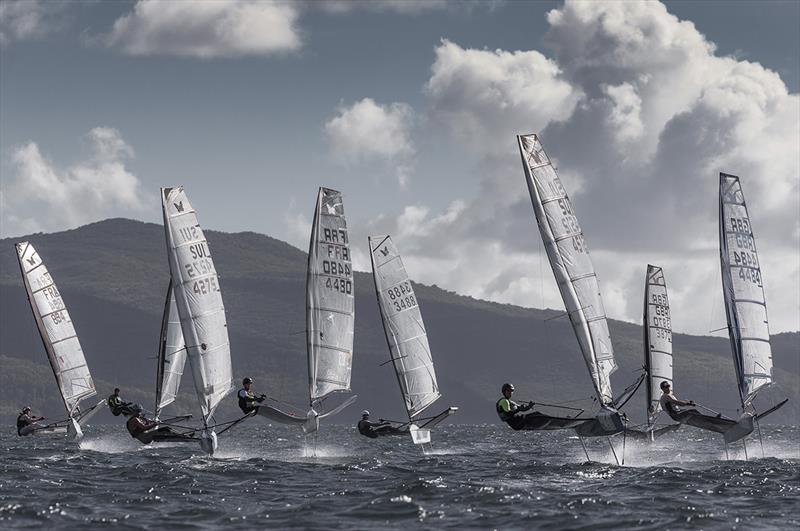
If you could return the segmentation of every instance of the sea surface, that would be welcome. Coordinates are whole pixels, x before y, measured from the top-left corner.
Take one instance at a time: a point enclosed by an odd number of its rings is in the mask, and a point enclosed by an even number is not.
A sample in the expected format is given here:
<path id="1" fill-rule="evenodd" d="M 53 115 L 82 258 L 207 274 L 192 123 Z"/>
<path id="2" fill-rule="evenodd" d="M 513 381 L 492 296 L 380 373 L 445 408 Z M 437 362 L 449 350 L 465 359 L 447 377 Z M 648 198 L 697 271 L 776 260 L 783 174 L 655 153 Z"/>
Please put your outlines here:
<path id="1" fill-rule="evenodd" d="M 591 461 L 587 461 L 579 440 L 569 432 L 515 432 L 503 426 L 440 425 L 434 433 L 432 446 L 424 451 L 405 437 L 372 440 L 359 435 L 353 427 L 324 425 L 316 440 L 289 426 L 269 426 L 257 419 L 220 437 L 220 448 L 213 458 L 202 454 L 196 444 L 142 445 L 130 438 L 122 426 L 89 426 L 80 445 L 60 436 L 18 438 L 10 428 L 0 434 L 0 528 L 78 529 L 87 527 L 193 529 L 307 528 L 312 529 L 496 529 L 798 529 L 800 523 L 800 430 L 796 427 L 763 427 L 763 453 L 757 437 L 750 437 L 746 461 L 741 444 L 732 447 L 727 461 L 721 437 L 686 427 L 650 445 L 616 437 L 611 439 L 621 464 L 617 464 L 605 439 L 590 440 L 587 445 Z"/>

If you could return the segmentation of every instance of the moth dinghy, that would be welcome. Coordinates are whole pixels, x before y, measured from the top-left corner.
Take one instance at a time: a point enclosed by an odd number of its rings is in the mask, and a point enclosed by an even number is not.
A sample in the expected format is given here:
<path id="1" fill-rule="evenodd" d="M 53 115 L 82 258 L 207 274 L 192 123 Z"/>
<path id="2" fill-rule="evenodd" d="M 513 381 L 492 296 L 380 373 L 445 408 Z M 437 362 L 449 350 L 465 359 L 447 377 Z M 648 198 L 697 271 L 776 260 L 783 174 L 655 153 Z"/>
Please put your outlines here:
<path id="1" fill-rule="evenodd" d="M 81 402 L 96 395 L 96 389 L 76 332 L 63 298 L 43 261 L 31 243 L 21 242 L 15 245 L 19 264 L 27 297 L 65 408 L 66 418 L 46 423 L 35 423 L 18 430 L 19 435 L 45 434 L 50 433 L 67 434 L 75 440 L 80 440 L 83 436 L 82 428 L 106 401 L 101 401 L 87 409 L 80 409 Z"/>
<path id="2" fill-rule="evenodd" d="M 756 409 L 754 401 L 761 390 L 773 384 L 772 370 L 773 366 L 766 302 L 764 294 L 762 274 L 751 223 L 739 178 L 731 174 L 719 173 L 719 229 L 722 284 L 730 342 L 736 374 L 741 407 L 739 418 L 723 434 L 726 445 L 744 438 L 752 432 L 760 420 L 783 406 L 788 398 L 759 413 Z"/>
<path id="3" fill-rule="evenodd" d="M 334 394 L 350 392 L 354 329 L 354 284 L 349 239 L 341 192 L 320 186 L 318 192 L 311 232 L 308 259 L 306 287 L 306 339 L 309 385 L 309 409 L 304 416 L 292 414 L 272 405 L 261 405 L 250 415 L 259 416 L 272 421 L 301 426 L 305 433 L 312 434 L 318 432 L 320 420 L 335 415 L 356 400 L 357 396 L 353 395 L 327 411 L 323 410 L 325 402 Z"/>
<path id="4" fill-rule="evenodd" d="M 172 295 L 168 295 L 168 302 L 165 306 L 166 324 L 162 324 L 163 355 L 159 355 L 160 388 L 157 409 L 159 413 L 164 401 L 172 402 L 181 378 L 177 369 L 183 355 L 189 361 L 198 403 L 201 412 L 203 427 L 182 434 L 193 437 L 197 431 L 201 449 L 212 455 L 218 445 L 213 416 L 218 405 L 233 389 L 231 358 L 225 311 L 215 267 L 206 238 L 198 222 L 196 213 L 189 201 L 183 187 L 161 188 L 162 204 L 171 286 L 180 329 L 184 343 L 183 354 L 177 344 L 176 321 L 171 317 Z M 167 359 L 176 365 L 168 370 L 162 369 Z M 169 350 L 166 342 L 174 342 Z M 158 421 L 161 426 L 165 425 L 165 421 Z M 171 331 L 173 339 L 169 339 Z"/>
<path id="5" fill-rule="evenodd" d="M 617 368 L 606 317 L 597 279 L 584 236 L 571 203 L 553 165 L 544 150 L 536 134 L 516 136 L 533 208 L 543 243 L 563 301 L 588 370 L 601 409 L 593 416 L 582 416 L 583 410 L 572 416 L 553 416 L 538 412 L 529 413 L 513 428 L 528 430 L 574 429 L 579 437 L 594 437 L 614 435 L 624 430 L 623 418 L 617 409 L 624 405 L 644 379 L 644 374 L 615 400 L 609 377 Z"/>
<path id="6" fill-rule="evenodd" d="M 377 435 L 401 435 L 410 434 L 414 444 L 431 443 L 430 430 L 459 409 L 452 406 L 434 416 L 423 418 L 419 415 L 441 397 L 426 331 L 416 296 L 400 255 L 389 235 L 368 237 L 374 283 L 391 362 L 394 368 L 408 417 L 408 421 L 389 423 L 392 429 L 379 431 Z"/>
<path id="7" fill-rule="evenodd" d="M 644 365 L 646 377 L 646 398 L 647 422 L 645 430 L 626 428 L 625 435 L 632 438 L 654 441 L 657 437 L 680 428 L 680 423 L 660 427 L 655 423 L 661 410 L 660 397 L 660 386 L 664 381 L 672 385 L 673 377 L 672 334 L 670 308 L 665 277 L 661 267 L 648 264 L 645 281 L 643 320 L 643 329 Z"/>

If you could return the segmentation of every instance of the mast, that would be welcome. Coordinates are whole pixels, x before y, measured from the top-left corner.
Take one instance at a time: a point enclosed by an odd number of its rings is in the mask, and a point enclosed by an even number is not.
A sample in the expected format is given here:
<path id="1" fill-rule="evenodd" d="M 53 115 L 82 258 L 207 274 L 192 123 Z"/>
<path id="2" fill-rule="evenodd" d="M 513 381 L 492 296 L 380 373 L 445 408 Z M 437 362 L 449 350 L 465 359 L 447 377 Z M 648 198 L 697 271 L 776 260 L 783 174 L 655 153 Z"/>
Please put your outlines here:
<path id="1" fill-rule="evenodd" d="M 354 328 L 354 306 L 353 275 L 348 234 L 341 193 L 335 190 L 319 187 L 310 241 L 306 287 L 307 297 L 307 346 L 309 377 L 309 395 L 311 407 L 331 393 L 350 391 Z"/>
<path id="2" fill-rule="evenodd" d="M 15 245 L 24 285 L 31 309 L 60 392 L 68 416 L 72 416 L 81 400 L 96 395 L 94 383 L 70 316 L 62 297 L 40 256 L 29 242 L 20 242 Z"/>
<path id="3" fill-rule="evenodd" d="M 423 411 L 437 400 L 441 395 L 439 391 L 426 331 L 417 299 L 399 253 L 393 243 L 389 235 L 368 238 L 376 294 L 390 355 L 407 412 L 409 420 Z"/>
<path id="4" fill-rule="evenodd" d="M 733 175 L 720 172 L 719 207 L 720 253 L 723 293 L 729 334 L 742 407 L 748 407 L 760 389 L 772 383 L 772 358 L 767 311 L 763 287 L 763 280 L 753 232 L 739 179 Z"/>
<path id="5" fill-rule="evenodd" d="M 173 402 L 177 396 L 186 360 L 186 351 L 172 285 L 172 279 L 170 279 L 167 291 L 164 309 L 162 316 L 162 321 L 157 370 L 155 409 L 155 417 L 158 418 L 162 409 Z"/>
<path id="6" fill-rule="evenodd" d="M 653 425 L 660 409 L 660 385 L 664 380 L 672 384 L 673 376 L 672 337 L 670 309 L 665 279 L 662 268 L 648 264 L 645 283 L 643 323 L 644 337 L 644 352 L 645 364 L 648 380 L 647 388 L 648 424 L 649 428 Z"/>
<path id="7" fill-rule="evenodd" d="M 220 402 L 233 388 L 233 384 L 230 349 L 225 312 L 217 275 L 206 238 L 198 222 L 196 213 L 182 187 L 161 189 L 163 213 L 169 264 L 176 306 L 191 368 L 198 400 L 206 425 Z"/>
<path id="8" fill-rule="evenodd" d="M 571 203 L 553 166 L 536 135 L 517 135 L 518 144 L 533 208 L 547 254 L 563 300 L 600 403 L 604 406 L 613 406 L 613 394 L 609 377 L 617 369 L 604 308 L 596 276 L 583 233 Z"/>

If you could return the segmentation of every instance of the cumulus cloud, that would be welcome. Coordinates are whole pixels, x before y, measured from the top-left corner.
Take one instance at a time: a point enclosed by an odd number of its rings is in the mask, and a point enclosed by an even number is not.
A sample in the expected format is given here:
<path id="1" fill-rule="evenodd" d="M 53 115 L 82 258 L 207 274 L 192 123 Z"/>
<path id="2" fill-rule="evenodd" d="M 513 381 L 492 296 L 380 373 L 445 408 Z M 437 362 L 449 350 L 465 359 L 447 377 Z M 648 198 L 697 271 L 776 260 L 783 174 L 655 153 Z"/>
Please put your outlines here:
<path id="1" fill-rule="evenodd" d="M 396 240 L 408 265 L 419 264 L 415 278 L 481 297 L 530 306 L 562 307 L 535 223 L 514 138 L 517 133 L 538 132 L 574 203 L 595 264 L 609 315 L 638 322 L 646 263 L 663 265 L 670 285 L 675 329 L 703 334 L 724 324 L 718 254 L 717 203 L 718 171 L 740 174 L 758 241 L 773 331 L 796 330 L 800 324 L 800 289 L 798 285 L 800 234 L 800 164 L 798 160 L 800 96 L 789 93 L 778 75 L 756 63 L 716 55 L 715 48 L 690 22 L 679 20 L 657 2 L 570 2 L 548 14 L 550 29 L 545 39 L 551 55 L 536 50 L 518 51 L 467 49 L 445 39 L 438 47 L 426 89 L 433 119 L 479 159 L 477 169 L 483 176 L 478 195 L 438 214 L 419 204 L 408 208 L 393 219 L 386 217 L 373 221 L 379 231 L 404 235 Z"/>
<path id="2" fill-rule="evenodd" d="M 131 12 L 116 20 L 112 30 L 107 39 L 107 43 L 131 55 L 148 55 L 163 54 L 202 58 L 229 57 L 253 55 L 265 55 L 296 50 L 301 47 L 302 42 L 297 25 L 299 14 L 298 5 L 290 2 L 268 2 L 256 0 L 219 0 L 198 2 L 159 0 L 139 0 Z"/>
<path id="3" fill-rule="evenodd" d="M 365 98 L 349 106 L 342 105 L 338 108 L 336 115 L 326 122 L 324 126 L 333 158 L 344 165 L 353 165 L 377 162 L 390 166 L 403 187 L 407 182 L 415 151 L 411 137 L 411 131 L 414 121 L 414 110 L 406 103 L 395 103 L 380 105 L 370 98 Z"/>
<path id="4" fill-rule="evenodd" d="M 91 129 L 86 138 L 91 149 L 91 155 L 85 160 L 66 168 L 60 168 L 45 157 L 36 142 L 30 142 L 15 149 L 11 161 L 15 172 L 11 180 L 2 186 L 2 231 L 5 236 L 22 234 L 27 232 L 64 230 L 107 217 L 142 212 L 144 203 L 140 180 L 125 167 L 126 160 L 134 155 L 133 149 L 127 144 L 116 129 L 104 127 Z"/>
<path id="5" fill-rule="evenodd" d="M 12 42 L 39 38 L 54 30 L 62 23 L 61 18 L 65 4 L 57 2 L 46 2 L 42 0 L 4 0 L 0 5 L 0 45 L 8 45 Z"/>
<path id="6" fill-rule="evenodd" d="M 378 12 L 391 12 L 410 15 L 446 9 L 450 5 L 454 4 L 445 0 L 384 0 L 374 1 L 352 0 L 327 0 L 323 2 L 318 2 L 312 1 L 309 5 L 316 6 L 329 13 L 340 14 L 347 13 L 359 9 Z M 459 4 L 467 4 L 472 2 L 459 2 Z"/>

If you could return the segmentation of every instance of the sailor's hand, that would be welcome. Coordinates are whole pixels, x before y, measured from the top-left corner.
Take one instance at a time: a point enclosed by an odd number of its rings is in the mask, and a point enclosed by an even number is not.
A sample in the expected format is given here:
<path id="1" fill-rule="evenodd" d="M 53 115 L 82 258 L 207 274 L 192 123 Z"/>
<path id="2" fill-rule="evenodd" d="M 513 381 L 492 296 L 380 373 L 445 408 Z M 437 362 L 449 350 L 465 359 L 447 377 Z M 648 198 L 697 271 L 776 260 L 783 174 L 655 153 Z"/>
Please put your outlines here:
<path id="1" fill-rule="evenodd" d="M 379 422 L 383 423 L 386 422 L 384 419 L 380 418 L 379 417 Z"/>
<path id="2" fill-rule="evenodd" d="M 692 406 L 696 406 L 696 403 L 693 401 L 689 401 L 689 405 Z"/>
<path id="3" fill-rule="evenodd" d="M 259 403 L 265 402 L 263 401 L 267 398 L 266 397 L 265 395 L 262 395 L 255 399 Z"/>

